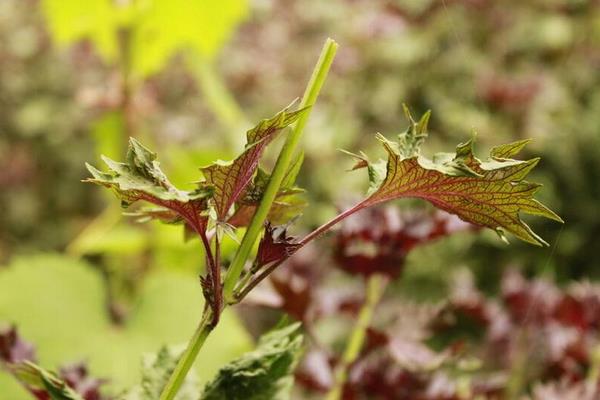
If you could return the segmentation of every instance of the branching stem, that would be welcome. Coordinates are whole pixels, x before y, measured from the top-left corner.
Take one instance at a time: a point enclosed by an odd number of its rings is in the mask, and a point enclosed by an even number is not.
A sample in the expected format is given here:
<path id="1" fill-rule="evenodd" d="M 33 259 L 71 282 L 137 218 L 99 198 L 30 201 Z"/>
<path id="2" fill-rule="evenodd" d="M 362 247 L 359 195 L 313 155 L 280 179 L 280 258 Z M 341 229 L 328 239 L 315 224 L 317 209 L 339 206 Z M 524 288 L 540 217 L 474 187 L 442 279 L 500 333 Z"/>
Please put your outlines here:
<path id="1" fill-rule="evenodd" d="M 300 246 L 296 250 L 296 252 L 313 240 L 319 237 L 341 221 L 366 207 L 366 202 L 362 202 L 349 209 L 339 214 L 310 233 L 299 242 Z M 249 283 L 240 286 L 238 291 L 234 294 L 234 300 L 230 303 L 238 303 L 255 287 L 263 280 L 267 277 L 279 266 L 295 253 L 295 252 L 273 263 L 265 268 L 252 278 Z"/>
<path id="2" fill-rule="evenodd" d="M 275 198 L 296 149 L 309 116 L 309 109 L 295 124 L 280 153 L 265 192 L 225 278 L 222 290 L 220 285 L 219 244 L 216 238 L 216 258 L 212 255 L 210 243 L 204 231 L 196 230 L 203 242 L 206 251 L 209 266 L 213 280 L 214 294 L 214 301 L 218 308 L 218 314 L 223 307 L 223 294 L 228 301 L 232 298 L 234 288 L 239 278 L 256 240 L 262 229 L 270 208 Z M 205 307 L 204 313 L 197 329 L 162 392 L 159 400 L 173 400 L 177 394 L 207 337 L 217 324 L 218 318 L 215 314 L 215 308 Z M 338 46 L 332 39 L 327 39 L 301 102 L 300 108 L 311 106 L 315 103 L 328 73 Z"/>
<path id="3" fill-rule="evenodd" d="M 253 247 L 262 229 L 272 204 L 275 199 L 298 144 L 311 111 L 310 109 L 301 116 L 295 124 L 292 131 L 287 137 L 286 141 L 279 155 L 260 203 L 252 219 L 230 266 L 224 281 L 224 297 L 227 302 L 233 302 L 233 292 Z M 331 39 L 327 39 L 324 45 L 319 59 L 316 65 L 299 107 L 303 108 L 314 105 L 326 78 L 338 47 L 337 43 Z"/>

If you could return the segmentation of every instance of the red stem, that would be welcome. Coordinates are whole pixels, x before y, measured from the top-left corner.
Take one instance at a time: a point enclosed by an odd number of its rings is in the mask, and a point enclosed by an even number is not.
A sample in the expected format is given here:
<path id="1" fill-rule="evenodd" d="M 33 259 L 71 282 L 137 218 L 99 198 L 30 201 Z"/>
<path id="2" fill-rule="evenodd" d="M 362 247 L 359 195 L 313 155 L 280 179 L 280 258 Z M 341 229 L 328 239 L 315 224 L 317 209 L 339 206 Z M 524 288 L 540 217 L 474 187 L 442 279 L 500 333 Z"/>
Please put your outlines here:
<path id="1" fill-rule="evenodd" d="M 219 321 L 220 315 L 223 308 L 223 293 L 221 281 L 221 278 L 220 243 L 218 234 L 215 234 L 215 252 L 214 269 L 212 274 L 213 282 L 213 287 L 215 291 L 214 296 L 214 303 L 213 324 L 216 326 Z"/>
<path id="2" fill-rule="evenodd" d="M 303 238 L 299 243 L 300 243 L 302 247 L 311 241 L 315 239 L 324 233 L 342 220 L 359 211 L 368 206 L 366 201 L 362 201 L 351 208 L 341 213 L 316 229 Z"/>
<path id="3" fill-rule="evenodd" d="M 310 233 L 297 243 L 301 245 L 292 253 L 273 263 L 264 269 L 249 282 L 245 287 L 241 289 L 239 293 L 235 295 L 236 301 L 239 302 L 255 287 L 270 274 L 280 265 L 307 244 L 318 237 L 323 234 L 335 225 L 344 219 L 361 210 L 369 205 L 366 201 L 362 201 L 351 208 L 339 214 Z"/>

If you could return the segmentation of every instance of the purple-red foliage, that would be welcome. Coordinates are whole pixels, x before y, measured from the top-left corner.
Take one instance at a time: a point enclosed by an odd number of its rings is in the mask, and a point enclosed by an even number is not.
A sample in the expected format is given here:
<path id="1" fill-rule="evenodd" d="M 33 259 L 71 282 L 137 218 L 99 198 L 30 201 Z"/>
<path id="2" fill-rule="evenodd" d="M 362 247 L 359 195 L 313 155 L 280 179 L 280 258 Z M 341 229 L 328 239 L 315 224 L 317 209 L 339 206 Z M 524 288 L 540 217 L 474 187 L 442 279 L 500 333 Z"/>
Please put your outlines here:
<path id="1" fill-rule="evenodd" d="M 393 207 L 367 209 L 355 214 L 344 221 L 334 240 L 334 259 L 338 267 L 349 273 L 366 276 L 376 273 L 384 274 L 392 278 L 397 278 L 401 273 L 408 253 L 415 247 L 459 231 L 476 229 L 474 226 L 461 220 L 457 217 L 442 211 L 402 213 Z"/>

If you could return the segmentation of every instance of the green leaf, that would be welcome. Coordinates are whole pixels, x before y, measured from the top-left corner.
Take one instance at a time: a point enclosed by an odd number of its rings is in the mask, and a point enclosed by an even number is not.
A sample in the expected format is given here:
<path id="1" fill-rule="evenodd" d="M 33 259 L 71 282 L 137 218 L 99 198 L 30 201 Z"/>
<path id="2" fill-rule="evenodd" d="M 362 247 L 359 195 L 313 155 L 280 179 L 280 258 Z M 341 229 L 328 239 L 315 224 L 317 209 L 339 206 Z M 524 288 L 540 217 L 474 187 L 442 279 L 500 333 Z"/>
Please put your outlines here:
<path id="1" fill-rule="evenodd" d="M 289 398 L 289 392 L 293 383 L 293 372 L 301 352 L 303 339 L 300 333 L 300 323 L 295 323 L 288 326 L 274 330 L 261 337 L 256 350 L 245 354 L 220 370 L 215 379 L 207 385 L 201 399 L 206 400 L 277 400 Z"/>
<path id="2" fill-rule="evenodd" d="M 196 327 L 197 319 L 203 308 L 204 301 L 197 280 L 192 276 L 175 270 L 177 265 L 163 264 L 164 268 L 153 268 L 145 278 L 133 310 L 127 323 L 117 329 L 111 322 L 106 311 L 106 300 L 102 277 L 87 263 L 59 255 L 38 255 L 14 258 L 12 264 L 0 266 L 0 326 L 5 322 L 17 325 L 23 337 L 36 344 L 40 365 L 55 367 L 67 361 L 87 359 L 93 376 L 108 377 L 107 392 L 118 393 L 141 382 L 140 363 L 142 354 L 153 353 L 165 343 L 185 344 Z M 202 349 L 194 369 L 201 386 L 213 377 L 221 367 L 253 347 L 252 340 L 235 314 L 226 308 L 219 324 Z M 32 398 L 14 382 L 12 377 L 0 371 L 0 399 L 25 400 Z"/>
<path id="3" fill-rule="evenodd" d="M 363 155 L 353 155 L 359 160 L 353 169 L 368 167 L 371 184 L 368 197 L 359 207 L 367 207 L 394 199 L 410 197 L 424 199 L 441 209 L 456 215 L 468 222 L 493 229 L 502 237 L 504 231 L 510 232 L 520 239 L 536 245 L 548 245 L 520 217 L 521 213 L 536 215 L 562 222 L 561 218 L 545 206 L 532 197 L 542 185 L 525 181 L 526 176 L 539 163 L 539 158 L 522 161 L 508 158 L 517 154 L 528 142 L 522 141 L 500 146 L 492 149 L 489 160 L 482 162 L 473 155 L 472 140 L 457 146 L 456 153 L 437 153 L 431 160 L 420 154 L 420 146 L 426 136 L 426 131 L 429 114 L 425 114 L 418 122 L 414 121 L 407 110 L 410 125 L 406 132 L 399 134 L 399 142 L 391 142 L 379 134 L 378 137 L 388 154 L 385 171 L 382 168 L 383 162 L 372 163 Z"/>
<path id="4" fill-rule="evenodd" d="M 176 366 L 178 360 L 182 353 L 182 350 L 177 350 L 172 347 L 164 347 L 156 354 L 145 355 L 142 362 L 142 380 L 141 384 L 133 388 L 120 398 L 122 400 L 153 400 L 158 399 L 170 376 Z M 197 400 L 199 396 L 200 391 L 195 374 L 188 374 L 184 383 L 174 400 Z"/>
<path id="5" fill-rule="evenodd" d="M 169 210 L 174 214 L 168 219 L 183 218 L 193 227 L 198 230 L 205 230 L 207 219 L 207 204 L 208 198 L 212 193 L 211 187 L 205 186 L 192 191 L 185 191 L 177 189 L 160 169 L 156 154 L 145 147 L 134 138 L 130 138 L 126 163 L 116 162 L 106 157 L 102 158 L 109 168 L 109 172 L 101 172 L 91 165 L 85 164 L 93 177 L 84 181 L 94 183 L 112 189 L 125 207 L 139 200 L 146 201 L 160 207 L 163 212 L 158 214 L 159 219 L 163 219 L 164 209 Z"/>
<path id="6" fill-rule="evenodd" d="M 63 381 L 54 374 L 42 368 L 31 362 L 27 361 L 14 366 L 14 374 L 33 392 L 47 395 L 52 400 L 83 400 L 83 398 L 78 394 Z"/>
<path id="7" fill-rule="evenodd" d="M 74 0 L 43 0 L 42 7 L 48 26 L 53 38 L 58 45 L 67 46 L 84 39 L 88 39 L 92 41 L 101 56 L 108 61 L 114 61 L 118 55 L 117 32 L 121 23 L 120 19 L 125 16 L 123 7 L 118 7 L 110 0 L 89 0 L 85 2 Z"/>
<path id="8" fill-rule="evenodd" d="M 42 7 L 51 34 L 57 45 L 68 46 L 84 39 L 90 40 L 106 62 L 113 63 L 119 59 L 121 42 L 124 38 L 128 39 L 124 47 L 130 51 L 127 57 L 134 77 L 143 78 L 159 71 L 176 54 L 182 52 L 190 52 L 210 61 L 229 38 L 239 23 L 248 15 L 247 0 L 196 1 L 178 0 L 156 0 L 121 2 L 110 0 L 43 0 Z"/>
<path id="9" fill-rule="evenodd" d="M 218 221 L 225 222 L 232 205 L 242 197 L 251 183 L 259 164 L 259 160 L 267 145 L 274 139 L 278 132 L 295 122 L 308 108 L 290 112 L 288 107 L 269 119 L 264 119 L 255 127 L 247 132 L 247 142 L 244 150 L 241 155 L 229 162 L 219 161 L 201 169 L 205 177 L 204 186 L 214 188 L 213 202 Z"/>
<path id="10" fill-rule="evenodd" d="M 213 58 L 230 37 L 238 25 L 248 14 L 247 0 L 194 1 L 184 0 L 154 0 L 145 3 L 143 7 L 139 7 L 138 24 L 131 24 L 133 31 L 132 43 L 133 53 L 132 66 L 134 73 L 140 76 L 147 76 L 158 71 L 178 52 L 191 52 L 209 61 Z"/>

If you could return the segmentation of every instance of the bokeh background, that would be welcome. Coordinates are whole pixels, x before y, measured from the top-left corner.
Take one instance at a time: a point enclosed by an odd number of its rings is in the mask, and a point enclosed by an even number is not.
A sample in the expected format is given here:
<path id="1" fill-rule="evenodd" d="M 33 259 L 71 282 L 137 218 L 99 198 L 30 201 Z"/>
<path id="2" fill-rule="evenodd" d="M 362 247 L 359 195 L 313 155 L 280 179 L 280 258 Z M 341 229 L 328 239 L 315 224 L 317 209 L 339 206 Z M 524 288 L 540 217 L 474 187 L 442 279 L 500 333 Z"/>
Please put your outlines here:
<path id="1" fill-rule="evenodd" d="M 565 225 L 532 219 L 532 228 L 550 243 L 549 248 L 536 248 L 514 241 L 508 248 L 491 232 L 458 235 L 411 252 L 401 279 L 391 289 L 416 302 L 444 299 L 454 271 L 467 267 L 485 292 L 495 294 L 503 269 L 517 267 L 527 276 L 544 276 L 564 285 L 575 279 L 600 279 L 600 3 L 596 0 L 537 0 L 519 1 L 463 0 L 195 0 L 1 0 L 0 5 L 0 321 L 17 324 L 22 334 L 36 344 L 42 364 L 49 367 L 86 358 L 95 374 L 110 377 L 114 391 L 135 381 L 141 353 L 155 350 L 163 343 L 185 342 L 202 310 L 197 276 L 204 260 L 197 242 L 183 242 L 180 228 L 156 224 L 140 225 L 122 215 L 116 201 L 97 187 L 83 184 L 86 161 L 98 164 L 100 154 L 122 159 L 128 136 L 135 136 L 155 150 L 173 182 L 185 188 L 201 177 L 197 167 L 233 156 L 243 144 L 245 130 L 301 96 L 324 39 L 331 36 L 341 47 L 304 137 L 306 160 L 298 183 L 308 190 L 309 207 L 293 229 L 302 232 L 324 221 L 365 190 L 365 176 L 345 172 L 353 162 L 339 148 L 382 155 L 373 135 L 377 131 L 389 136 L 401 132 L 406 126 L 401 104 L 408 104 L 416 115 L 432 109 L 427 153 L 449 149 L 476 131 L 478 152 L 483 157 L 490 146 L 524 138 L 534 138 L 524 155 L 543 157 L 531 179 L 545 184 L 538 197 L 563 217 Z M 260 312 L 255 310 L 242 319 L 231 311 L 200 357 L 204 360 L 200 380 L 207 380 L 220 365 L 251 347 L 254 334 L 262 329 Z M 20 389 L 0 372 L 0 399 L 23 399 Z M 225 248 L 226 256 L 236 247 L 232 241 Z M 404 207 L 424 207 L 404 202 Z"/>

